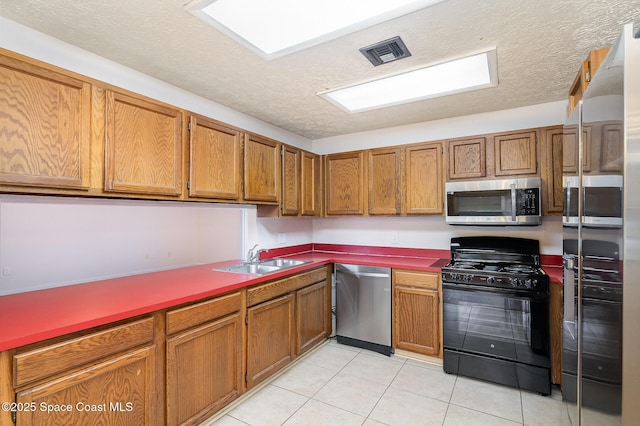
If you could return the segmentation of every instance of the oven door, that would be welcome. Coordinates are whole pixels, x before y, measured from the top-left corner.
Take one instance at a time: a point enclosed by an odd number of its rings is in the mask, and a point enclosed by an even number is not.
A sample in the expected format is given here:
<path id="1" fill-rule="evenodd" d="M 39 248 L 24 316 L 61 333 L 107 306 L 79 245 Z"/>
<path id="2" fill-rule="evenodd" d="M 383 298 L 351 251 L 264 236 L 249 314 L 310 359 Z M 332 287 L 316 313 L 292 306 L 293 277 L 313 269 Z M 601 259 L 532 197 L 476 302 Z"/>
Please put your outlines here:
<path id="1" fill-rule="evenodd" d="M 622 357 L 622 303 L 613 301 L 601 300 L 590 298 L 582 298 L 582 331 L 583 329 L 581 392 L 582 405 L 604 412 L 617 414 L 621 413 L 622 371 L 621 361 Z M 577 401 L 577 365 L 578 361 L 577 336 L 577 323 L 574 318 L 565 318 L 563 333 L 563 356 L 562 391 L 564 400 L 572 402 Z M 573 310 L 577 312 L 577 298 L 574 298 Z"/>
<path id="2" fill-rule="evenodd" d="M 476 354 L 543 367 L 549 367 L 549 336 L 548 293 L 533 293 L 458 284 L 443 283 L 443 333 L 444 349 L 470 354 Z"/>

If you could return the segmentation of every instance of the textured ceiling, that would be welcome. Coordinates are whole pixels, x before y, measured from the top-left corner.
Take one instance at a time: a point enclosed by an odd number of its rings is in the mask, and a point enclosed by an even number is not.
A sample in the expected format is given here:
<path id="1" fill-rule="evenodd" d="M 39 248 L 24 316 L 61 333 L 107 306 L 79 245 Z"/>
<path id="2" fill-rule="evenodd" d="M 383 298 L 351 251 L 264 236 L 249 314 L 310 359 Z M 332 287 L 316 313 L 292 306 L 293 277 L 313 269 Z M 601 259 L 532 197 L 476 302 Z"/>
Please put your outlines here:
<path id="1" fill-rule="evenodd" d="M 272 61 L 266 61 L 184 10 L 185 0 L 0 0 L 0 15 L 209 99 L 313 140 L 348 133 L 563 100 L 581 62 L 589 50 L 613 43 L 625 22 L 640 22 L 640 0 L 449 0 L 404 16 Z M 491 48 L 497 47 L 499 86 L 492 88 L 355 114 L 347 114 L 318 96 L 317 92 Z M 357 49 L 397 35 L 401 36 L 411 53 L 412 57 L 374 68 Z"/>

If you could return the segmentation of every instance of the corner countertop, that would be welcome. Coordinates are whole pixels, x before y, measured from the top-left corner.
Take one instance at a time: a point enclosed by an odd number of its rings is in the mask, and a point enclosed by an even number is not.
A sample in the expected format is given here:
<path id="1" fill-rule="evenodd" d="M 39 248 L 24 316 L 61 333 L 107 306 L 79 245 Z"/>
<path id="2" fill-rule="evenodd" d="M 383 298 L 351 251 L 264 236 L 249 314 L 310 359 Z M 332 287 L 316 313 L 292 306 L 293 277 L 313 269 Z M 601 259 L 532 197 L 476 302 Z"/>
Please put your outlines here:
<path id="1" fill-rule="evenodd" d="M 308 252 L 286 256 L 290 258 L 310 261 L 309 263 L 261 276 L 257 275 L 217 271 L 213 268 L 239 263 L 237 260 L 214 263 L 130 276 L 10 295 L 0 297 L 0 351 L 6 350 L 94 327 L 210 297 L 241 288 L 261 283 L 331 263 L 352 263 L 439 272 L 449 259 L 422 257 L 385 256 L 337 253 Z"/>

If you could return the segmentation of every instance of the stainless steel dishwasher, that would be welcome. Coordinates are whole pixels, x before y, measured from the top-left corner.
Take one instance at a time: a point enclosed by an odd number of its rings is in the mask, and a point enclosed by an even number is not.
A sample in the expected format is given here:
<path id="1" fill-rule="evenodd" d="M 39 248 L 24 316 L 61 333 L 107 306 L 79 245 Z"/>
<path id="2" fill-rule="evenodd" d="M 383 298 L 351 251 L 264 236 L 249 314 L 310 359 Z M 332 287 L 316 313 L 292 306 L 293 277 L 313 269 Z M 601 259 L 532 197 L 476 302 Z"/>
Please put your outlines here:
<path id="1" fill-rule="evenodd" d="M 335 264 L 336 278 L 336 332 L 337 342 L 374 351 L 390 356 L 392 352 L 391 343 L 391 268 L 348 264 Z"/>

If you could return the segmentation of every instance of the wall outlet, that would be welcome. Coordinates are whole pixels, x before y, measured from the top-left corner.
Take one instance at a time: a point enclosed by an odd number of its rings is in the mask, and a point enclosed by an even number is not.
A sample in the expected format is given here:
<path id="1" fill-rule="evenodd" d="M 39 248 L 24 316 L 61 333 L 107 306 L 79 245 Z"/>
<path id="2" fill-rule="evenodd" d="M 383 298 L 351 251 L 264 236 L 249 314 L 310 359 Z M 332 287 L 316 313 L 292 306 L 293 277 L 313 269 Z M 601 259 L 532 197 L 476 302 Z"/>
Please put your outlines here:
<path id="1" fill-rule="evenodd" d="M 286 233 L 278 233 L 277 236 L 278 244 L 282 244 L 286 243 Z"/>
<path id="2" fill-rule="evenodd" d="M 2 268 L 2 275 L 5 276 L 10 276 L 12 275 L 12 271 L 11 267 L 7 266 L 6 266 Z"/>
<path id="3" fill-rule="evenodd" d="M 398 232 L 392 232 L 391 235 L 391 243 L 394 244 L 398 244 L 399 242 L 399 237 Z"/>

